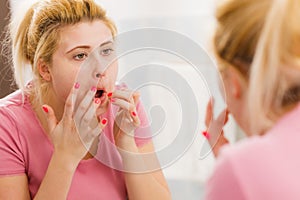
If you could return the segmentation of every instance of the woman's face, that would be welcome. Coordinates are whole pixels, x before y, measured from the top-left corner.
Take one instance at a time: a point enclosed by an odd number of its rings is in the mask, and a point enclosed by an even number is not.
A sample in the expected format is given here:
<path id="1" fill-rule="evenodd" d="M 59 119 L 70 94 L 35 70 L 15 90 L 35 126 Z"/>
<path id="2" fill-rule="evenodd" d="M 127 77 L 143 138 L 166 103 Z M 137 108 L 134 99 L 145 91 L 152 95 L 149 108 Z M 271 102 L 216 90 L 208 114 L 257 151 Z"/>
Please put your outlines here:
<path id="1" fill-rule="evenodd" d="M 229 66 L 224 69 L 223 69 L 221 73 L 226 97 L 226 102 L 228 110 L 231 113 L 235 120 L 238 124 L 244 131 L 248 136 L 250 134 L 249 129 L 249 121 L 247 109 L 248 107 L 248 85 L 246 80 L 241 74 L 238 70 L 231 66 Z"/>
<path id="2" fill-rule="evenodd" d="M 54 53 L 51 65 L 49 69 L 51 76 L 52 87 L 55 99 L 59 104 L 63 105 L 69 93 L 75 82 L 80 68 L 84 62 L 91 54 L 94 49 L 100 47 L 100 60 L 107 60 L 107 58 L 113 54 L 113 43 L 111 30 L 100 20 L 97 20 L 92 22 L 81 22 L 77 24 L 63 27 L 60 31 L 60 40 L 57 49 Z M 98 66 L 98 68 L 104 69 L 101 74 L 98 84 L 94 81 L 98 91 L 97 93 L 99 98 L 99 93 L 103 95 L 101 98 L 101 106 L 104 106 L 108 100 L 106 93 L 114 91 L 114 88 L 118 71 L 118 66 L 116 61 L 108 66 Z M 91 73 L 81 73 L 78 77 L 82 80 L 89 81 L 96 77 Z M 88 65 L 84 65 L 84 67 L 89 67 Z"/>

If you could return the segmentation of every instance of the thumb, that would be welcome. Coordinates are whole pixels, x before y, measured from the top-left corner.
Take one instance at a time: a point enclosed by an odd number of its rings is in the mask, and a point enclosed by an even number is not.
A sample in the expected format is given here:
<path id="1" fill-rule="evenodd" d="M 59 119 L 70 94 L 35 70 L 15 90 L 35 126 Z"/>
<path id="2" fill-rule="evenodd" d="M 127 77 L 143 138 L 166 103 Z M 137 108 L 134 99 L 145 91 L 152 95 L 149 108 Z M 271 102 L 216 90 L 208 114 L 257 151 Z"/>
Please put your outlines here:
<path id="1" fill-rule="evenodd" d="M 43 105 L 42 108 L 44 112 L 46 115 L 49 131 L 49 133 L 52 133 L 55 128 L 57 124 L 57 119 L 55 115 L 54 111 L 51 107 L 47 105 Z"/>

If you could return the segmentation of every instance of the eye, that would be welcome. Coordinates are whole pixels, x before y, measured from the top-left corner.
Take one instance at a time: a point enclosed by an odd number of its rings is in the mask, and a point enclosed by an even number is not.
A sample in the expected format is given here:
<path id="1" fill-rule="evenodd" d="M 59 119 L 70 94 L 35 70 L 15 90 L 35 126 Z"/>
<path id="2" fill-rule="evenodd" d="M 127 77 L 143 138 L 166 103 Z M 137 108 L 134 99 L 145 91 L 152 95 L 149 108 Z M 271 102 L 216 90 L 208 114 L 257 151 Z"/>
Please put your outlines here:
<path id="1" fill-rule="evenodd" d="M 111 54 L 114 50 L 112 48 L 109 48 L 101 50 L 100 54 L 104 56 L 107 56 Z"/>
<path id="2" fill-rule="evenodd" d="M 85 53 L 80 53 L 76 55 L 73 57 L 73 58 L 78 61 L 84 60 L 87 56 L 87 54 Z"/>

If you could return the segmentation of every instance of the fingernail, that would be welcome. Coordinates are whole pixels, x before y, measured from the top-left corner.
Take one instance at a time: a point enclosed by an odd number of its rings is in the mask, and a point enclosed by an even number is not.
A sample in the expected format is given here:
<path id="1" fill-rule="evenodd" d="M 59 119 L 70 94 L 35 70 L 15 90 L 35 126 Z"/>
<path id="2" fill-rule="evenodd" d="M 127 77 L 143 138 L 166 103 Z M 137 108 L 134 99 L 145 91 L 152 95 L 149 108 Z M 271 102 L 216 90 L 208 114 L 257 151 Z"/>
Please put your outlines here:
<path id="1" fill-rule="evenodd" d="M 112 95 L 112 92 L 111 92 L 106 95 L 109 97 L 113 96 Z"/>
<path id="2" fill-rule="evenodd" d="M 77 81 L 74 86 L 75 89 L 77 89 L 81 86 L 80 85 Z"/>
<path id="3" fill-rule="evenodd" d="M 94 101 L 96 104 L 100 104 L 100 102 L 101 102 L 99 98 L 95 98 Z"/>
<path id="4" fill-rule="evenodd" d="M 45 113 L 48 113 L 49 111 L 47 107 L 43 106 L 42 105 L 42 109 L 43 109 Z"/>
<path id="5" fill-rule="evenodd" d="M 136 112 L 133 111 L 131 114 L 132 114 L 132 116 L 136 117 L 137 116 Z"/>
<path id="6" fill-rule="evenodd" d="M 113 98 L 110 99 L 113 104 L 116 100 Z"/>
<path id="7" fill-rule="evenodd" d="M 207 131 L 203 131 L 202 133 L 205 138 L 209 140 L 210 139 L 210 135 Z"/>
<path id="8" fill-rule="evenodd" d="M 102 119 L 101 123 L 104 125 L 106 125 L 107 121 L 107 119 L 105 118 L 103 119 Z"/>
<path id="9" fill-rule="evenodd" d="M 96 92 L 97 90 L 97 89 L 94 85 L 91 89 L 92 92 Z"/>

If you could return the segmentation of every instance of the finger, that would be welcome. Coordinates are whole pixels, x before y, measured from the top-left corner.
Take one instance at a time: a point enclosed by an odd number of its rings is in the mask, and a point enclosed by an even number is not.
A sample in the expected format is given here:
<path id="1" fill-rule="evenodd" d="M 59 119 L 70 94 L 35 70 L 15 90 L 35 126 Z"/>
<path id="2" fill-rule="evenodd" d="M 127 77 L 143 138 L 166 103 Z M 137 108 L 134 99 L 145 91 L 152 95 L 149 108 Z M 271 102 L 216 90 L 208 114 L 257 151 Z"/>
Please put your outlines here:
<path id="1" fill-rule="evenodd" d="M 126 84 L 124 83 L 120 83 L 122 84 L 119 84 L 118 90 L 128 90 L 128 88 Z"/>
<path id="2" fill-rule="evenodd" d="M 130 111 L 131 112 L 135 110 L 135 105 L 131 103 L 128 102 L 128 101 L 121 99 L 115 99 L 115 98 L 111 100 L 112 104 L 116 105 L 123 109 L 127 111 Z"/>
<path id="3" fill-rule="evenodd" d="M 86 126 L 90 125 L 91 122 L 94 117 L 95 119 L 95 115 L 97 107 L 100 105 L 101 101 L 99 98 L 95 98 L 93 103 L 91 104 L 90 105 L 86 112 L 85 113 L 80 121 L 80 125 L 82 126 Z M 76 121 L 78 120 L 80 119 L 76 119 Z"/>
<path id="4" fill-rule="evenodd" d="M 52 108 L 51 107 L 47 105 L 43 105 L 42 108 L 44 111 L 44 112 L 46 115 L 47 122 L 49 130 L 49 133 L 52 133 L 56 126 L 58 122 L 54 112 Z"/>
<path id="5" fill-rule="evenodd" d="M 63 116 L 70 119 L 72 118 L 74 109 L 74 105 L 77 97 L 78 91 L 79 87 L 80 89 L 80 85 L 79 83 L 75 83 L 70 92 L 67 98 L 65 103 L 64 114 Z"/>
<path id="6" fill-rule="evenodd" d="M 140 92 L 136 91 L 133 95 L 134 104 L 137 105 L 139 103 L 140 99 Z"/>
<path id="7" fill-rule="evenodd" d="M 112 98 L 117 98 L 122 99 L 126 101 L 134 103 L 135 101 L 139 99 L 140 95 L 141 94 L 137 91 L 127 90 L 117 90 L 113 92 L 110 96 Z"/>
<path id="8" fill-rule="evenodd" d="M 208 127 L 210 123 L 213 118 L 213 98 L 211 98 L 207 104 L 206 111 L 205 123 L 206 127 Z"/>
<path id="9" fill-rule="evenodd" d="M 94 99 L 97 89 L 94 85 L 86 94 L 80 103 L 76 111 L 75 115 L 75 119 L 79 121 L 76 122 L 82 121 L 81 120 L 85 114 L 89 109 L 93 103 L 93 99 Z"/>
<path id="10" fill-rule="evenodd" d="M 98 136 L 100 135 L 107 124 L 108 120 L 106 118 L 102 118 L 104 119 L 101 119 L 99 125 L 94 128 L 89 131 L 88 132 L 84 137 L 84 142 L 90 143 L 92 141 Z"/>
<path id="11" fill-rule="evenodd" d="M 226 124 L 228 122 L 229 118 L 229 112 L 227 108 L 226 111 L 226 112 L 224 124 Z"/>
<path id="12" fill-rule="evenodd" d="M 103 130 L 108 123 L 108 122 L 107 118 L 99 118 L 100 123 L 99 124 L 100 129 Z"/>
<path id="13" fill-rule="evenodd" d="M 140 126 L 140 119 L 136 110 L 133 111 L 132 110 L 130 114 L 132 119 L 133 119 L 133 123 L 136 127 Z"/>

